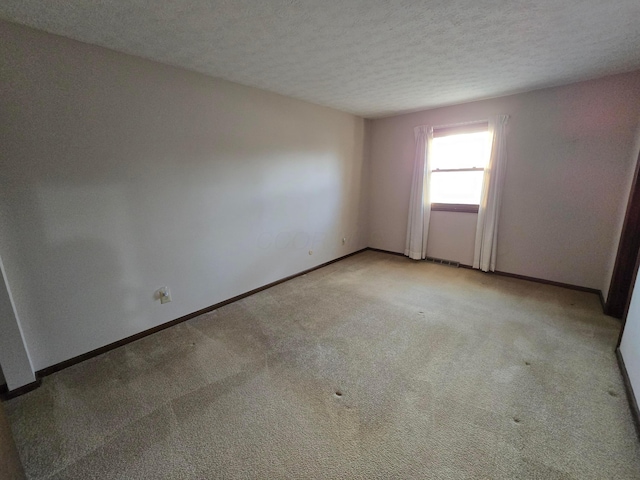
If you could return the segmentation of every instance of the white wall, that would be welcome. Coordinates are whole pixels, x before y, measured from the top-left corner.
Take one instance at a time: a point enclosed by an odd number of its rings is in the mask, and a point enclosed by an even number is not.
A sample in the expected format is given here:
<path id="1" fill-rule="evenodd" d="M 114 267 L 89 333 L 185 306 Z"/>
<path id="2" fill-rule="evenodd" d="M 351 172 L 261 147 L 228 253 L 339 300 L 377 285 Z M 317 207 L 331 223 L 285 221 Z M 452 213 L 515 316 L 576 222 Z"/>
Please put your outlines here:
<path id="1" fill-rule="evenodd" d="M 477 223 L 477 213 L 432 211 L 430 219 L 428 244 L 427 247 L 427 256 L 435 258 L 456 261 L 464 265 L 471 266 L 473 262 L 475 243 L 475 235 Z"/>
<path id="2" fill-rule="evenodd" d="M 279 279 L 366 247 L 365 134 L 365 120 L 351 115 L 10 24 L 1 22 L 0 139 L 3 148 L 0 205 L 6 214 L 8 235 L 0 237 L 0 249 L 35 369 L 40 369 L 166 322 Z M 162 306 L 152 295 L 161 286 L 169 286 L 174 301 Z"/>
<path id="3" fill-rule="evenodd" d="M 636 401 L 640 401 L 640 364 L 640 284 L 637 280 L 632 295 L 632 296 L 620 345 L 620 349 Z"/>
<path id="4" fill-rule="evenodd" d="M 15 310 L 2 261 L 0 257 L 0 333 L 0 363 L 7 370 L 6 379 L 3 371 L 0 371 L 0 384 L 6 383 L 10 390 L 35 381 L 34 373 L 22 333 L 21 324 Z"/>
<path id="5" fill-rule="evenodd" d="M 617 244 L 619 233 L 619 212 L 627 202 L 629 179 L 637 153 L 635 138 L 640 126 L 640 71 L 566 86 L 375 120 L 372 129 L 370 232 L 370 246 L 397 252 L 404 249 L 414 149 L 413 127 L 421 124 L 440 125 L 482 119 L 501 113 L 510 114 L 507 143 L 508 165 L 498 241 L 497 270 L 598 289 L 607 288 L 611 273 L 611 253 Z M 446 234 L 430 227 L 430 235 L 445 235 L 457 242 L 469 242 L 468 228 L 460 231 L 451 220 Z M 445 257 L 445 252 L 430 246 L 428 254 L 437 257 Z"/>

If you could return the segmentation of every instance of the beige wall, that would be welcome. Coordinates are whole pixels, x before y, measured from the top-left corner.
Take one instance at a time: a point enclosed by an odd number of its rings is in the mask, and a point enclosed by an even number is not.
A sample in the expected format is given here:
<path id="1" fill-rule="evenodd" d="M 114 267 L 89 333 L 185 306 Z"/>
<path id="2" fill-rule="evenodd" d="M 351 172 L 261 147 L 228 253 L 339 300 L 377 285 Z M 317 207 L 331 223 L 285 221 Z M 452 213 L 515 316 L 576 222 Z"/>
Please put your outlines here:
<path id="1" fill-rule="evenodd" d="M 640 72 L 501 98 L 370 121 L 361 118 L 21 27 L 1 21 L 0 135 L 3 151 L 0 184 L 0 251 L 34 369 L 40 369 L 152 327 L 297 272 L 368 246 L 401 252 L 404 246 L 414 147 L 413 126 L 424 124 L 438 125 L 474 120 L 502 112 L 511 115 L 508 133 L 508 167 L 499 238 L 498 270 L 606 290 L 637 151 L 640 113 Z M 476 215 L 433 212 L 428 255 L 471 264 Z M 162 307 L 152 294 L 161 285 L 170 287 L 174 301 Z"/>
<path id="2" fill-rule="evenodd" d="M 366 247 L 365 122 L 351 115 L 10 24 L 0 23 L 1 36 L 0 136 L 3 148 L 0 205 L 7 220 L 7 235 L 0 236 L 0 249 L 34 367 L 40 369 L 349 253 Z M 169 286 L 174 301 L 162 306 L 152 295 L 161 286 Z"/>
<path id="3" fill-rule="evenodd" d="M 475 242 L 475 234 L 477 223 L 477 214 L 473 213 L 436 211 L 431 212 L 429 231 L 429 239 L 427 247 L 427 256 L 435 258 L 456 261 L 464 265 L 471 266 L 473 261 Z"/>
<path id="4" fill-rule="evenodd" d="M 612 252 L 618 242 L 620 212 L 626 203 L 630 175 L 638 152 L 635 139 L 640 127 L 640 71 L 567 86 L 375 120 L 372 129 L 370 228 L 370 246 L 397 252 L 403 251 L 404 246 L 414 150 L 413 127 L 422 124 L 438 125 L 482 119 L 490 115 L 505 113 L 511 116 L 508 127 L 508 165 L 498 241 L 497 270 L 599 289 L 608 289 Z M 435 236 L 443 248 L 429 246 L 429 256 L 444 257 L 447 253 L 442 248 L 464 250 L 471 240 L 469 230 L 452 220 L 443 223 L 440 218 L 441 227 L 431 224 L 430 235 Z M 454 246 L 442 244 L 441 237 L 449 237 Z"/>

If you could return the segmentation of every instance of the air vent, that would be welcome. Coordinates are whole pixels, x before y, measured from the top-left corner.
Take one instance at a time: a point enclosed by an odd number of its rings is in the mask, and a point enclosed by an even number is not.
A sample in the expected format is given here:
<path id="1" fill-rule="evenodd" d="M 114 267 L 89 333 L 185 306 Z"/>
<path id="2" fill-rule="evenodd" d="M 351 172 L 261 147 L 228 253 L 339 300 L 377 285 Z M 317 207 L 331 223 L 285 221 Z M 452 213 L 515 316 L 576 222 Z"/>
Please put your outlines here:
<path id="1" fill-rule="evenodd" d="M 427 257 L 426 260 L 428 262 L 433 263 L 450 266 L 458 268 L 460 264 L 459 263 L 459 262 L 448 260 L 435 258 L 431 257 Z"/>

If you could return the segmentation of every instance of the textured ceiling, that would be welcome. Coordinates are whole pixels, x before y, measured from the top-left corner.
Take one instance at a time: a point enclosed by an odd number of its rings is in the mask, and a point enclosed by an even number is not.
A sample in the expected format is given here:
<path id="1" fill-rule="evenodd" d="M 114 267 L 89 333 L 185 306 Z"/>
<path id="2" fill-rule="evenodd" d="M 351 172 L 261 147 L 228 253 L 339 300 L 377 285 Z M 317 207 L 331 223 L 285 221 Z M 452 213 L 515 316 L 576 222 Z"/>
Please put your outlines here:
<path id="1" fill-rule="evenodd" d="M 327 0 L 1 0 L 0 16 L 12 21 L 87 42 L 313 102 L 367 117 L 375 117 L 563 84 L 640 68 L 640 0 L 433 0 L 427 1 Z"/>

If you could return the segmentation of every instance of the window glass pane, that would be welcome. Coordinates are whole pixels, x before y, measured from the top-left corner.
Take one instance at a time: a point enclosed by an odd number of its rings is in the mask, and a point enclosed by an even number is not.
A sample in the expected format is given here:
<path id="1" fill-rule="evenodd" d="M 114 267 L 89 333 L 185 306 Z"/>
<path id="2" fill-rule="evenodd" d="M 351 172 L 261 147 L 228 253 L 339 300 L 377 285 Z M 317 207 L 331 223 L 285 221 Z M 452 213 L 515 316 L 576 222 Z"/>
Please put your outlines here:
<path id="1" fill-rule="evenodd" d="M 484 171 L 439 172 L 431 172 L 430 191 L 430 199 L 432 203 L 479 204 L 480 200 Z"/>
<path id="2" fill-rule="evenodd" d="M 448 169 L 471 168 L 475 167 L 482 168 L 486 166 L 489 156 L 489 151 L 490 145 L 488 132 L 478 132 L 478 133 L 451 135 L 432 139 L 430 165 L 431 170 L 440 169 Z"/>

